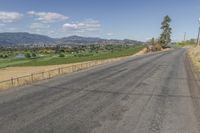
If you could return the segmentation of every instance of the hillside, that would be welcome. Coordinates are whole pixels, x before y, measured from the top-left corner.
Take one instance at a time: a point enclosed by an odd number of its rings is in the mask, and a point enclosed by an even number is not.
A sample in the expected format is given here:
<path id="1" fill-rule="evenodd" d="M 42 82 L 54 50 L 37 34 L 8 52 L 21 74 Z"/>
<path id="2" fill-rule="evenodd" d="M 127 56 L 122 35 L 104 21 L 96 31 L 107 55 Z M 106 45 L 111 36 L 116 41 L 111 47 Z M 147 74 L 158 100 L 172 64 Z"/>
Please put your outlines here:
<path id="1" fill-rule="evenodd" d="M 55 45 L 66 46 L 83 45 L 98 44 L 102 45 L 107 44 L 130 44 L 132 45 L 137 44 L 141 44 L 143 43 L 139 41 L 124 39 L 126 40 L 109 39 L 105 39 L 89 37 L 71 36 L 57 39 L 42 35 L 26 33 L 24 32 L 18 32 L 16 33 L 0 33 L 0 46 L 2 47 L 6 47 L 27 46 L 43 46 L 45 45 L 50 46 Z"/>
<path id="2" fill-rule="evenodd" d="M 34 34 L 19 32 L 17 33 L 0 33 L 0 46 L 8 46 L 25 45 L 31 45 L 43 43 L 46 44 L 52 44 L 56 42 L 56 40 L 47 36 Z"/>

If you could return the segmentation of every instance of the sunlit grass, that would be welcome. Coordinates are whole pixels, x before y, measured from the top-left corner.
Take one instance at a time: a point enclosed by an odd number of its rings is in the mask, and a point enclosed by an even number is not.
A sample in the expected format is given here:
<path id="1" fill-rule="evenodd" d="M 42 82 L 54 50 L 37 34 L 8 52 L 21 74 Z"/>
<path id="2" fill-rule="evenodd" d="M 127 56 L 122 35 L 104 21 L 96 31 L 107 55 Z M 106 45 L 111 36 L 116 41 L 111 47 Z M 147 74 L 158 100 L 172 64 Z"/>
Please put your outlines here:
<path id="1" fill-rule="evenodd" d="M 99 51 L 98 53 L 94 52 L 90 53 L 87 52 L 79 54 L 74 55 L 70 54 L 66 54 L 65 57 L 61 57 L 53 55 L 34 59 L 24 59 L 18 60 L 20 59 L 14 59 L 0 60 L 0 68 L 4 67 L 15 66 L 38 66 L 55 65 L 64 64 L 80 62 L 96 60 L 101 60 L 105 59 L 121 57 L 125 56 L 129 56 L 134 54 L 138 52 L 143 49 L 143 46 L 134 46 L 136 47 L 132 47 L 125 49 L 110 51 Z"/>

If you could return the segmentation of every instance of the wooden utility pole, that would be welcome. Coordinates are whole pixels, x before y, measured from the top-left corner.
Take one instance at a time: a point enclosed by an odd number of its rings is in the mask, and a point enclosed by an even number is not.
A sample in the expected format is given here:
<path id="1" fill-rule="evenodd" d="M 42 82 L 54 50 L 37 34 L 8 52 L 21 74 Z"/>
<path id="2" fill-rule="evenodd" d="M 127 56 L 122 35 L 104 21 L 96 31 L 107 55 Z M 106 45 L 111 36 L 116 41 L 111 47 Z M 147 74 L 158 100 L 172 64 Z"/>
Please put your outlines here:
<path id="1" fill-rule="evenodd" d="M 186 31 L 184 34 L 184 43 L 186 40 Z"/>
<path id="2" fill-rule="evenodd" d="M 200 25 L 199 28 L 197 40 L 197 46 L 200 46 Z"/>
<path id="3" fill-rule="evenodd" d="M 199 23 L 199 27 L 197 40 L 197 46 L 200 46 L 200 17 L 198 21 Z"/>

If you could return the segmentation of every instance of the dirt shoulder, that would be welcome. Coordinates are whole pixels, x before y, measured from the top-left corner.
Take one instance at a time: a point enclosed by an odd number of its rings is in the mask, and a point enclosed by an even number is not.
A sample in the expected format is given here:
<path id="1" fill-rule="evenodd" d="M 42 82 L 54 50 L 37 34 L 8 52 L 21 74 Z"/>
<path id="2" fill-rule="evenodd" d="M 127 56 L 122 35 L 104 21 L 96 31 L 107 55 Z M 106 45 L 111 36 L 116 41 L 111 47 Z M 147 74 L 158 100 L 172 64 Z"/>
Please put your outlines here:
<path id="1" fill-rule="evenodd" d="M 32 73 L 37 73 L 44 72 L 58 68 L 71 66 L 73 65 L 80 64 L 82 63 L 74 63 L 70 64 L 57 65 L 43 66 L 38 66 L 22 67 L 9 67 L 0 69 L 0 81 L 8 80 L 12 78 L 24 76 L 34 74 Z"/>

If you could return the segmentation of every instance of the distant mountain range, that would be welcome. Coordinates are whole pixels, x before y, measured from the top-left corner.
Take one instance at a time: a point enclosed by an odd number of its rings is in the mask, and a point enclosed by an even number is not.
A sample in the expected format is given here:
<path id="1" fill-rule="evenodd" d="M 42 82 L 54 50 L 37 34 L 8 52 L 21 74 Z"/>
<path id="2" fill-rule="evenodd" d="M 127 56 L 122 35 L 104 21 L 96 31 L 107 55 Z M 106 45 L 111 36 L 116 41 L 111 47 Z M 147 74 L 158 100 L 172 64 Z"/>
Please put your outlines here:
<path id="1" fill-rule="evenodd" d="M 132 40 L 124 39 L 126 40 L 109 39 L 105 39 L 89 37 L 72 36 L 56 39 L 58 38 L 52 38 L 47 36 L 35 34 L 32 34 L 24 32 L 17 32 L 13 33 L 0 33 L 0 46 L 7 47 L 27 46 L 54 46 L 58 45 L 63 46 L 72 46 L 83 45 L 98 44 L 102 45 L 113 44 L 126 44 L 130 45 L 139 44 L 143 44 L 143 42 Z"/>
<path id="2" fill-rule="evenodd" d="M 51 43 L 55 43 L 55 39 L 45 36 L 41 35 L 34 34 L 24 33 L 18 32 L 20 33 L 0 33 L 0 46 L 7 46 L 24 45 L 29 45 L 41 43 L 49 44 Z"/>

